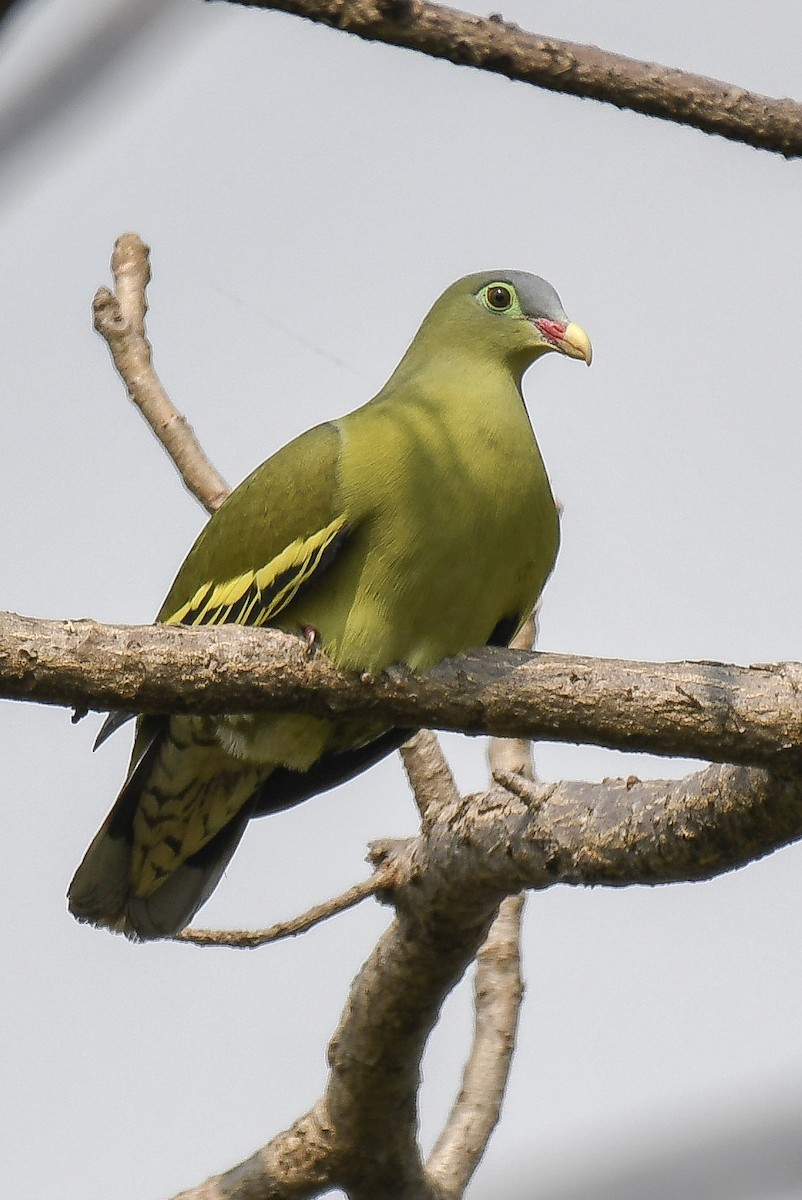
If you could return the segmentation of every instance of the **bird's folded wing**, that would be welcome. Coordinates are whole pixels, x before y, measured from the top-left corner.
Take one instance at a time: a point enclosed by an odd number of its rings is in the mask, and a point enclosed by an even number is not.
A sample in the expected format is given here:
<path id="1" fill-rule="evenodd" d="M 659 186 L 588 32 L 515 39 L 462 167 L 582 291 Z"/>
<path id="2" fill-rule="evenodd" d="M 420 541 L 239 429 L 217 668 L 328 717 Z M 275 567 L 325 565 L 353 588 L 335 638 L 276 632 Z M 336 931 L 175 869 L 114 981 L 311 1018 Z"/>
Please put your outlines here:
<path id="1" fill-rule="evenodd" d="M 222 623 L 265 624 L 280 612 L 314 579 L 318 581 L 341 549 L 347 534 L 347 517 L 340 498 L 339 470 L 342 447 L 340 429 L 332 422 L 307 431 L 273 455 L 236 488 L 202 530 L 177 575 L 156 620 L 163 622 L 201 625 Z"/>
<path id="2" fill-rule="evenodd" d="M 269 623 L 314 580 L 320 577 L 336 556 L 347 535 L 346 516 L 341 515 L 307 538 L 297 538 L 270 561 L 261 566 L 223 580 L 210 579 L 203 582 L 188 601 L 174 612 L 161 618 L 163 623 L 199 626 L 231 623 L 259 626 Z"/>

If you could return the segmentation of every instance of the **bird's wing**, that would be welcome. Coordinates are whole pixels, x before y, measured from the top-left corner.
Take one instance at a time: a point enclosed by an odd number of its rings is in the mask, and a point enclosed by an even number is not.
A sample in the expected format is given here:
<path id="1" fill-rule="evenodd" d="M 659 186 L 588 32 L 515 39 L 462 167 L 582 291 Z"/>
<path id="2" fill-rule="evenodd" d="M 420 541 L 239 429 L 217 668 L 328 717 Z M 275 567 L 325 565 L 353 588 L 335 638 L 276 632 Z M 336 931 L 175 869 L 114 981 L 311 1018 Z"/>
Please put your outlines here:
<path id="1" fill-rule="evenodd" d="M 271 621 L 314 580 L 319 581 L 343 547 L 350 531 L 345 514 L 339 510 L 338 465 L 342 439 L 338 427 L 328 422 L 303 433 L 259 466 L 236 488 L 204 527 L 180 568 L 156 619 L 161 623 L 198 625 L 230 623 L 263 625 Z M 167 719 L 139 721 L 129 773 L 167 723 Z M 100 737 L 106 736 L 105 724 Z"/>
<path id="2" fill-rule="evenodd" d="M 215 741 L 207 745 L 198 722 L 188 717 L 140 717 L 128 777 L 115 805 L 85 857 L 70 888 L 70 905 L 77 916 L 149 937 L 180 927 L 207 895 L 239 839 L 252 809 L 252 796 L 265 772 L 244 765 L 237 771 Z M 304 590 L 321 579 L 348 539 L 352 529 L 339 505 L 338 467 L 340 452 L 340 430 L 332 424 L 317 427 L 287 445 L 252 474 L 210 519 L 181 568 L 157 619 L 163 623 L 204 624 L 234 623 L 260 625 L 273 621 Z"/>
<path id="3" fill-rule="evenodd" d="M 309 536 L 296 538 L 277 555 L 259 567 L 251 567 L 232 577 L 219 580 L 213 577 L 204 581 L 180 608 L 161 619 L 165 624 L 210 625 L 231 623 L 260 626 L 268 623 L 280 614 L 313 580 L 317 580 L 337 555 L 348 534 L 346 516 L 342 514 Z"/>
<path id="4" fill-rule="evenodd" d="M 161 623 L 193 625 L 232 623 L 261 626 L 270 622 L 314 581 L 319 581 L 345 544 L 351 531 L 345 514 L 338 509 L 338 465 L 341 433 L 331 422 L 308 430 L 261 465 L 235 490 L 202 531 L 182 565 L 156 619 Z M 136 714 L 114 711 L 108 715 L 93 744 L 95 749 Z M 140 723 L 132 765 L 139 760 L 156 732 L 149 724 L 144 739 Z"/>
<path id="5" fill-rule="evenodd" d="M 342 548 L 351 532 L 346 515 L 339 505 L 338 466 L 341 447 L 339 428 L 333 424 L 321 425 L 296 438 L 255 470 L 229 497 L 205 526 L 181 567 L 156 619 L 162 623 L 195 625 L 229 623 L 262 625 L 270 622 L 314 580 L 318 580 Z"/>

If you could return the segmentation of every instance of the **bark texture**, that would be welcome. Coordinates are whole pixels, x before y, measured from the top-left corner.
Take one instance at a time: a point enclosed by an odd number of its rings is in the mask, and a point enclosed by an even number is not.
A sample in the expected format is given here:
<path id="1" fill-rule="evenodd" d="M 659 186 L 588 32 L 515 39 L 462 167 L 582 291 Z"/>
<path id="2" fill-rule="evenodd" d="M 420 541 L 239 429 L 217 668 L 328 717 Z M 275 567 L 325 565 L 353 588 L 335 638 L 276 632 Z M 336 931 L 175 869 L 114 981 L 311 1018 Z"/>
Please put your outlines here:
<path id="1" fill-rule="evenodd" d="M 584 742 L 616 748 L 790 770 L 802 767 L 802 664 L 790 663 L 744 667 L 707 662 L 651 664 L 487 648 L 447 660 L 423 677 L 394 670 L 377 678 L 342 674 L 320 651 L 310 654 L 305 642 L 274 630 L 235 627 L 193 628 L 153 626 L 108 626 L 89 621 L 50 621 L 0 613 L 0 697 L 104 710 L 151 711 L 243 712 L 299 706 L 324 717 L 382 712 L 391 724 L 567 742 Z"/>
<path id="2" fill-rule="evenodd" d="M 802 106 L 793 100 L 770 98 L 721 81 L 598 49 L 529 32 L 495 14 L 484 18 L 424 0 L 232 0 L 244 6 L 285 12 L 346 31 L 362 38 L 403 47 L 458 64 L 485 70 L 556 92 L 606 102 L 617 107 L 668 120 L 792 158 L 802 156 Z"/>

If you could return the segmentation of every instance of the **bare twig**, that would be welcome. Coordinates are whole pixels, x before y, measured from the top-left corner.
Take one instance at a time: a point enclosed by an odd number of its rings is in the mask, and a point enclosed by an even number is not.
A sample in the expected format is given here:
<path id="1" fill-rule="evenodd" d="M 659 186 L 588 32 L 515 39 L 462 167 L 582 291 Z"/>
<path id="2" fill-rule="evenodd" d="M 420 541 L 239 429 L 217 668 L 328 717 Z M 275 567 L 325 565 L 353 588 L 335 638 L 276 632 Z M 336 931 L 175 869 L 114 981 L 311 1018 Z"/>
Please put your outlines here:
<path id="1" fill-rule="evenodd" d="M 121 235 L 115 244 L 111 263 L 116 293 L 100 287 L 94 299 L 93 308 L 95 328 L 107 342 L 115 365 L 125 384 L 131 399 L 140 411 L 176 466 L 187 489 L 210 513 L 219 508 L 229 491 L 228 486 L 205 455 L 190 425 L 169 399 L 153 367 L 151 346 L 145 335 L 146 288 L 150 278 L 149 249 L 135 233 Z"/>
<path id="2" fill-rule="evenodd" d="M 186 929 L 175 935 L 174 940 L 201 946 L 222 946 L 251 949 L 303 933 L 335 915 L 355 906 L 365 899 L 392 888 L 393 876 L 392 864 L 381 867 L 371 878 L 356 884 L 340 895 L 313 907 L 303 914 L 284 922 L 277 923 L 265 929 L 253 931 L 237 930 Z"/>
<path id="3" fill-rule="evenodd" d="M 617 748 L 792 770 L 802 765 L 802 664 L 786 663 L 745 667 L 708 663 L 650 664 L 486 648 L 445 661 L 424 676 L 362 678 L 339 672 L 322 652 L 308 657 L 303 641 L 277 630 L 236 627 L 103 626 L 90 621 L 56 622 L 0 613 L 0 697 L 106 710 L 161 712 L 244 712 L 297 707 L 330 719 L 381 712 L 390 728 L 429 727 L 555 741 L 585 742 Z"/>
<path id="4" fill-rule="evenodd" d="M 278 10 L 341 29 L 362 38 L 403 47 L 458 64 L 493 72 L 549 90 L 593 99 L 688 126 L 792 158 L 802 156 L 802 105 L 791 100 L 769 98 L 720 81 L 574 43 L 530 33 L 496 15 L 484 18 L 423 0 L 233 0 L 251 7 Z"/>
<path id="5" fill-rule="evenodd" d="M 474 987 L 475 1021 L 473 1046 L 465 1067 L 460 1093 L 427 1164 L 428 1175 L 450 1196 L 460 1197 L 483 1155 L 490 1137 L 499 1119 L 513 1054 L 523 991 L 520 967 L 520 932 L 524 895 L 518 894 L 503 901 L 485 942 L 478 952 Z"/>
<path id="6" fill-rule="evenodd" d="M 523 992 L 520 970 L 520 936 L 524 897 L 520 894 L 503 900 L 485 943 L 478 953 L 475 983 L 475 1022 L 472 1048 L 464 1070 L 461 1091 L 427 1164 L 430 1177 L 438 1181 L 449 1195 L 460 1197 L 480 1161 L 499 1118 L 513 1054 Z M 527 739 L 490 738 L 488 754 L 491 771 L 531 782 L 534 778 L 531 744 Z M 511 643 L 513 649 L 530 650 L 536 641 L 536 620 L 533 612 Z"/>

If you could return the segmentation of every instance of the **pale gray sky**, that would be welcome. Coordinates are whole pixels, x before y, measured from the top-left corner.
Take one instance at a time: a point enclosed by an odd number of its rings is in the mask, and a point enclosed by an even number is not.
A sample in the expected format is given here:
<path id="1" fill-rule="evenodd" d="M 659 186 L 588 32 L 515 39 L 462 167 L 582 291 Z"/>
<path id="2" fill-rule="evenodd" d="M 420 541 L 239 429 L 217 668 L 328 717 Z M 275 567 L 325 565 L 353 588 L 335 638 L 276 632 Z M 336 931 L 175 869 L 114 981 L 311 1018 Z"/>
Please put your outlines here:
<path id="1" fill-rule="evenodd" d="M 542 648 L 644 659 L 710 658 L 741 662 L 800 658 L 801 422 L 799 372 L 802 165 L 655 121 L 363 42 L 288 17 L 195 0 L 174 0 L 164 15 L 141 3 L 142 26 L 121 52 L 106 39 L 102 70 L 85 90 L 60 87 L 58 113 L 7 141 L 0 186 L 0 280 L 6 299 L 0 339 L 5 385 L 0 462 L 0 607 L 35 615 L 149 621 L 203 518 L 125 397 L 91 324 L 90 305 L 118 233 L 135 228 L 153 247 L 150 328 L 161 377 L 223 473 L 233 482 L 299 430 L 364 402 L 385 380 L 436 294 L 460 274 L 500 265 L 544 274 L 595 342 L 594 369 L 546 359 L 527 377 L 529 407 L 564 515 L 562 556 L 544 599 Z M 350 981 L 388 918 L 368 904 L 297 941 L 250 954 L 158 944 L 140 947 L 78 925 L 67 915 L 63 892 L 92 834 L 112 802 L 125 769 L 129 738 L 121 732 L 93 758 L 94 718 L 73 729 L 65 711 L 4 703 L 0 715 L 4 923 L 0 982 L 5 1192 L 85 1200 L 162 1198 L 247 1154 L 316 1099 L 325 1075 L 325 1048 Z M 581 1180 L 626 1177 L 633 1163 L 687 1143 L 689 1129 L 711 1145 L 762 1109 L 798 1113 L 802 1059 L 801 851 L 797 846 L 711 884 L 615 891 L 558 889 L 530 900 L 525 949 L 528 986 L 517 1061 L 501 1125 L 470 1195 L 563 1198 L 598 1194 Z M 802 95 L 802 8 L 778 1 L 709 0 L 570 2 L 551 8 L 507 0 L 503 15 L 533 29 L 716 76 L 774 95 Z M 394 760 L 343 789 L 250 829 L 202 923 L 258 926 L 292 914 L 362 878 L 367 841 L 414 830 L 414 809 Z M 25 96 L 69 57 L 90 71 L 81 48 L 105 6 L 100 0 L 36 0 L 1 32 L 0 144 Z M 453 1095 L 470 1027 L 465 988 L 448 1003 L 426 1062 L 422 1138 L 430 1145 Z M 544 745 L 537 756 L 544 777 L 682 773 L 688 765 Z M 479 788 L 485 779 L 481 741 L 446 739 L 462 784 Z M 754 1200 L 787 1183 L 758 1175 Z"/>

